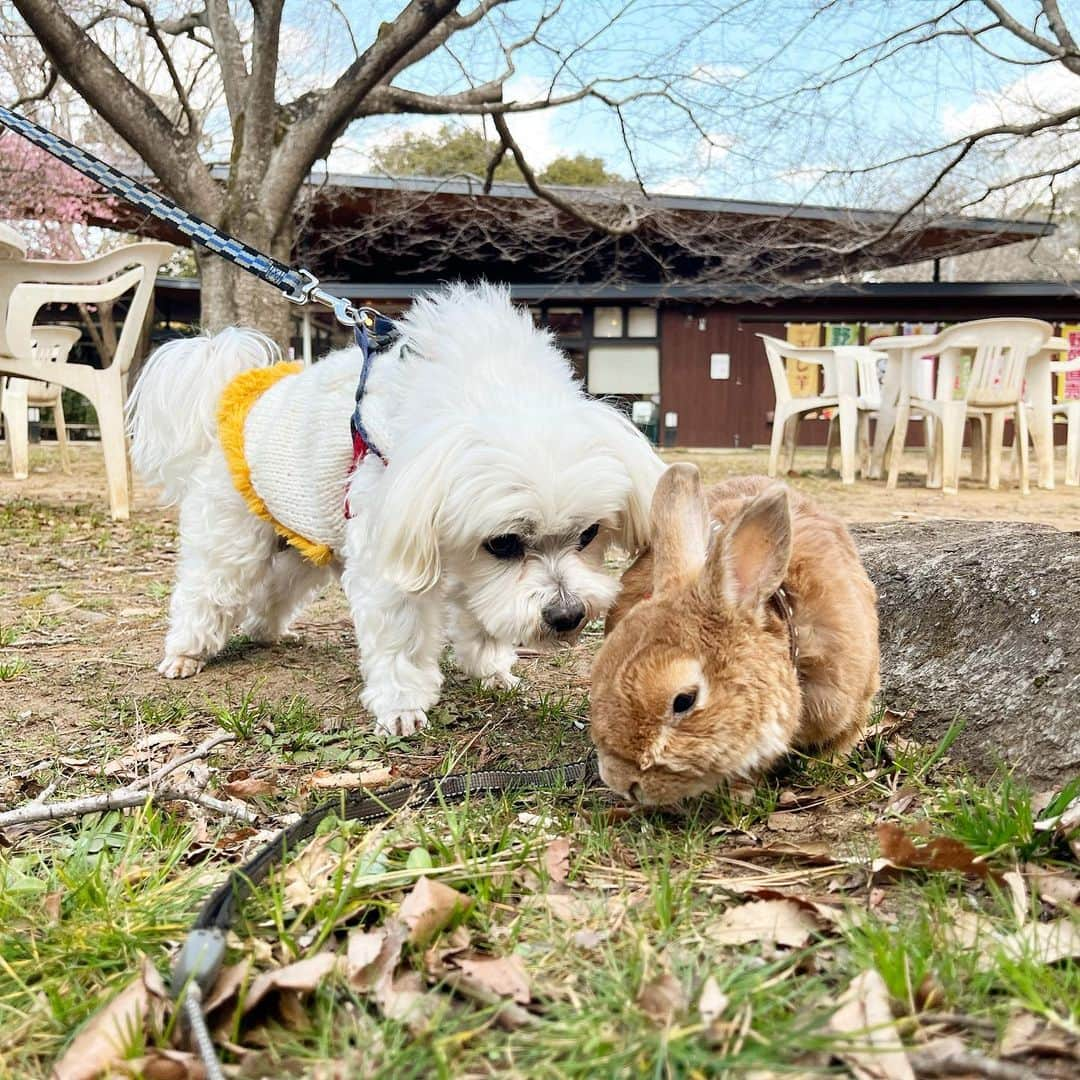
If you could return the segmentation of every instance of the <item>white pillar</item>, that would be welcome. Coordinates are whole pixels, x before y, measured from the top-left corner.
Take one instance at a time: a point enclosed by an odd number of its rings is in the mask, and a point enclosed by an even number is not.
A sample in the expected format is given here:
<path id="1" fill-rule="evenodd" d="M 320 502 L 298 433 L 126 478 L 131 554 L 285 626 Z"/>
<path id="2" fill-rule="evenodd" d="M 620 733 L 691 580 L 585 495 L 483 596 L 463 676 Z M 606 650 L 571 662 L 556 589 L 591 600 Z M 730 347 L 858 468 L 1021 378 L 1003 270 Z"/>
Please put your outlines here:
<path id="1" fill-rule="evenodd" d="M 312 330 L 311 315 L 310 311 L 305 308 L 301 311 L 302 334 L 302 358 L 305 366 L 310 366 L 313 360 L 312 353 Z"/>

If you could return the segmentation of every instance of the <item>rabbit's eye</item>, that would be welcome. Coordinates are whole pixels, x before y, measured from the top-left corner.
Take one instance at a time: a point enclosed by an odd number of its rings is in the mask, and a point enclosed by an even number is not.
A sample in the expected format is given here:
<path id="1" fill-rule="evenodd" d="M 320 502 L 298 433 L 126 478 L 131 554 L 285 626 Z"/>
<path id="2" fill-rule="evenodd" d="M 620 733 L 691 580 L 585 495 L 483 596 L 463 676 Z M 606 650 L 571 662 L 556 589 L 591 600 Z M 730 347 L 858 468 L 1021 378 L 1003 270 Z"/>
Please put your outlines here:
<path id="1" fill-rule="evenodd" d="M 483 545 L 484 549 L 497 559 L 504 560 L 517 559 L 522 557 L 524 553 L 524 543 L 522 537 L 516 534 L 505 534 L 488 539 Z"/>
<path id="2" fill-rule="evenodd" d="M 580 534 L 578 545 L 579 549 L 584 549 L 594 540 L 598 533 L 599 527 L 599 523 L 595 523 Z"/>
<path id="3" fill-rule="evenodd" d="M 672 704 L 672 709 L 675 716 L 680 716 L 689 712 L 693 707 L 697 700 L 698 692 L 695 687 L 694 689 L 681 692 L 674 697 Z"/>

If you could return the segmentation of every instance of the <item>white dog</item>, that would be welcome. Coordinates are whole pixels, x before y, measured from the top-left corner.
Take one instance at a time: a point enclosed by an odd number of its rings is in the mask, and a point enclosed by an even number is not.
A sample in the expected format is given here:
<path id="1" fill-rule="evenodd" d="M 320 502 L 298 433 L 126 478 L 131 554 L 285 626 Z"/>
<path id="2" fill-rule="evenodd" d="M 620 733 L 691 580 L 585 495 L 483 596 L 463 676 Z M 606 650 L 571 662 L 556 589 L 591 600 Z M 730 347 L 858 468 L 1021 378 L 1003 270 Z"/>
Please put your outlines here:
<path id="1" fill-rule="evenodd" d="M 180 552 L 161 673 L 170 679 L 195 675 L 236 629 L 260 641 L 277 640 L 313 591 L 338 570 L 352 610 L 365 682 L 361 697 L 381 733 L 408 735 L 423 727 L 441 688 L 440 653 L 448 637 L 461 670 L 489 685 L 511 687 L 517 648 L 573 641 L 586 621 L 603 616 L 617 594 L 617 581 L 603 569 L 604 553 L 614 544 L 632 553 L 647 543 L 650 500 L 663 465 L 637 430 L 612 407 L 587 397 L 552 338 L 500 289 L 458 286 L 416 301 L 398 325 L 400 338 L 374 358 L 361 406 L 362 428 L 374 452 L 355 460 L 349 426 L 363 357 L 358 347 L 337 351 L 310 368 L 275 363 L 277 350 L 264 336 L 240 329 L 164 345 L 149 361 L 129 403 L 135 468 L 180 506 Z"/>

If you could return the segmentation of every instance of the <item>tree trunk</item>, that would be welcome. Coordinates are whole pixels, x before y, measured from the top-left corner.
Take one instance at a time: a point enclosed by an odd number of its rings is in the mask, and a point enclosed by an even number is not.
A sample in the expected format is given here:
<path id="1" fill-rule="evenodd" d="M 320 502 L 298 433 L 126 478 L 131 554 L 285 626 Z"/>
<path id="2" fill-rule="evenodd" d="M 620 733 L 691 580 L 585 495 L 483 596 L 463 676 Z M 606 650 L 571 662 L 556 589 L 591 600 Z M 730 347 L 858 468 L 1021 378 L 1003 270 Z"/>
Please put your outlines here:
<path id="1" fill-rule="evenodd" d="M 293 322 L 299 309 L 284 298 L 281 291 L 219 256 L 201 248 L 195 247 L 201 290 L 201 325 L 204 330 L 215 332 L 228 326 L 240 326 L 260 330 L 277 342 L 286 356 L 293 333 Z M 271 243 L 262 238 L 245 235 L 239 238 L 290 265 L 292 261 L 292 230 L 285 237 L 280 236 Z"/>
<path id="2" fill-rule="evenodd" d="M 867 568 L 878 589 L 881 625 L 883 697 L 890 709 L 915 712 L 913 735 L 929 740 L 939 739 L 956 719 L 964 725 L 950 753 L 984 776 L 1003 763 L 1035 783 L 1058 783 L 1080 774 L 1080 533 L 1027 524 L 947 521 L 853 526 L 852 531 Z"/>

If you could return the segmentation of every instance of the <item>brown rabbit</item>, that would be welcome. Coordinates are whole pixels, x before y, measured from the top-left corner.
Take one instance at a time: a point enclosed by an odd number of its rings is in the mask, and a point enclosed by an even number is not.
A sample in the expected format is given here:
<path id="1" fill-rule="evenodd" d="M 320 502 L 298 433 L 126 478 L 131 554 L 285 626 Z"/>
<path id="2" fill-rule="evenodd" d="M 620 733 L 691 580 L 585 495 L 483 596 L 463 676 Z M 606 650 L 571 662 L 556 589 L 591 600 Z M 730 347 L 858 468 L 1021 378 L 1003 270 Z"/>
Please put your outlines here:
<path id="1" fill-rule="evenodd" d="M 844 523 L 784 485 L 759 477 L 733 479 L 704 491 L 696 466 L 676 463 L 661 476 L 651 508 L 652 547 L 624 573 L 622 594 L 607 619 L 606 638 L 593 665 L 591 735 L 598 749 L 602 777 L 610 788 L 642 804 L 666 804 L 714 788 L 727 777 L 753 775 L 794 747 L 828 753 L 847 750 L 857 739 L 879 686 L 878 626 L 875 593 Z"/>

